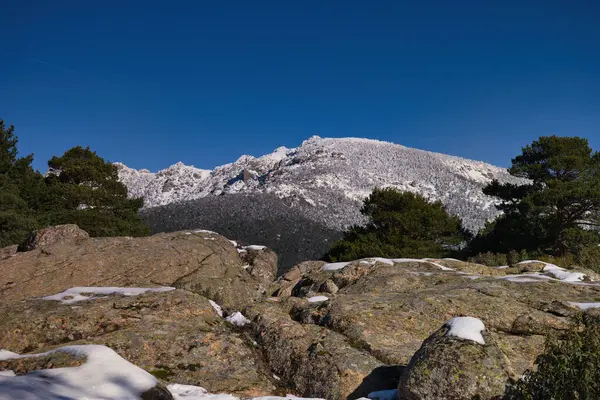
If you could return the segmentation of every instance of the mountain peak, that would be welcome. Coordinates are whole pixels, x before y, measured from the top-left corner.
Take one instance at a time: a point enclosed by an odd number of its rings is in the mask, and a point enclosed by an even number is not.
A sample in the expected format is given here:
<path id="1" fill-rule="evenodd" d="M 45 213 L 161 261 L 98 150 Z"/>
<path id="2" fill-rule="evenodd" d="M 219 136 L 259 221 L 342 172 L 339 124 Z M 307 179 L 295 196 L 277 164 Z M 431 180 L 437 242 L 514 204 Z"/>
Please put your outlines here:
<path id="1" fill-rule="evenodd" d="M 299 201 L 317 207 L 334 208 L 333 199 L 344 199 L 357 208 L 361 200 L 369 194 L 374 187 L 392 187 L 421 194 L 433 200 L 441 200 L 450 211 L 461 216 L 469 228 L 475 230 L 499 213 L 494 206 L 496 200 L 483 194 L 481 188 L 495 178 L 503 182 L 518 182 L 506 170 L 483 162 L 410 148 L 389 142 L 362 138 L 323 138 L 314 135 L 295 148 L 279 147 L 271 153 L 258 157 L 244 155 L 232 163 L 223 165 L 211 170 L 199 169 L 179 162 L 154 174 L 130 169 L 119 163 L 119 177 L 128 187 L 130 196 L 144 197 L 147 208 L 218 195 L 269 193 L 295 204 Z M 346 225 L 357 221 L 342 218 L 337 224 Z"/>

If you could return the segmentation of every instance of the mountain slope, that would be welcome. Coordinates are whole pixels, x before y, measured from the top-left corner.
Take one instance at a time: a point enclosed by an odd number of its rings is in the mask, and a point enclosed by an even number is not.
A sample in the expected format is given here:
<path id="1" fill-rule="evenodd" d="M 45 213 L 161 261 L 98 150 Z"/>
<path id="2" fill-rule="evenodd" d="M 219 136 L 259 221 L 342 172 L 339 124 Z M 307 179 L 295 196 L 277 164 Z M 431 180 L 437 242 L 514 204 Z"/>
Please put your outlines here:
<path id="1" fill-rule="evenodd" d="M 242 156 L 235 162 L 218 167 L 211 171 L 199 169 L 179 163 L 157 173 L 132 169 L 118 163 L 120 179 L 127 185 L 130 195 L 145 198 L 145 214 L 154 231 L 202 227 L 220 231 L 214 222 L 223 220 L 228 214 L 246 220 L 242 225 L 264 222 L 264 218 L 257 216 L 269 214 L 270 219 L 277 219 L 276 225 L 285 224 L 286 219 L 302 220 L 332 231 L 339 232 L 349 225 L 363 222 L 359 210 L 362 199 L 369 194 L 373 187 L 393 187 L 422 194 L 432 200 L 441 200 L 450 212 L 461 217 L 466 227 L 473 231 L 480 229 L 486 221 L 498 216 L 494 199 L 482 193 L 482 188 L 494 178 L 504 182 L 520 182 L 505 170 L 482 162 L 410 148 L 392 143 L 357 138 L 329 139 L 314 136 L 295 149 L 280 148 L 270 154 L 260 157 Z M 261 237 L 259 231 L 248 236 L 278 250 L 269 236 Z M 227 235 L 244 239 L 247 235 L 244 230 L 237 231 L 228 230 Z M 284 230 L 282 226 L 267 231 Z"/>

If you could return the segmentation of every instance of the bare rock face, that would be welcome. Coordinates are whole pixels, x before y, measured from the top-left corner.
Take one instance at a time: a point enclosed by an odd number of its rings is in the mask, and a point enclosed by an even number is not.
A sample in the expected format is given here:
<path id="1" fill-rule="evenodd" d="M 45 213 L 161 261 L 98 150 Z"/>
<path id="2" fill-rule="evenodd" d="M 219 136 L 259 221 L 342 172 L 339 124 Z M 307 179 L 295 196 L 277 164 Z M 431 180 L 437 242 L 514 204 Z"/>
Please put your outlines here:
<path id="1" fill-rule="evenodd" d="M 15 301 L 55 294 L 71 287 L 86 286 L 172 286 L 196 292 L 216 301 L 227 308 L 241 309 L 246 304 L 261 298 L 266 287 L 271 281 L 276 269 L 276 259 L 269 250 L 256 257 L 256 266 L 249 270 L 243 268 L 247 262 L 241 259 L 235 247 L 222 236 L 204 231 L 171 233 L 139 238 L 122 237 L 110 238 L 89 238 L 86 233 L 72 224 L 40 230 L 33 235 L 29 245 L 30 251 L 18 253 L 12 257 L 0 260 L 0 301 Z"/>
<path id="2" fill-rule="evenodd" d="M 479 329 L 477 322 L 484 328 L 480 320 L 473 318 L 455 318 L 425 340 L 421 348 L 417 351 L 404 371 L 399 384 L 399 398 L 407 400 L 424 400 L 428 399 L 449 400 L 468 400 L 477 399 L 484 400 L 499 399 L 504 394 L 506 382 L 513 374 L 507 358 L 491 337 Z M 463 321 L 468 320 L 462 327 L 452 328 L 450 324 L 454 321 Z M 458 330 L 457 335 L 453 334 L 453 330 Z M 474 326 L 471 321 L 476 321 Z"/>
<path id="3" fill-rule="evenodd" d="M 32 300 L 10 305 L 0 305 L 0 347 L 17 353 L 42 352 L 64 345 L 95 344 L 106 345 L 130 362 L 148 371 L 161 381 L 202 386 L 214 393 L 227 392 L 246 397 L 270 394 L 276 389 L 268 369 L 261 359 L 261 354 L 246 333 L 220 317 L 206 298 L 184 290 L 175 290 L 167 292 L 142 294 L 138 296 L 126 296 L 112 295 L 69 304 L 48 300 Z M 52 353 L 47 357 L 28 358 L 11 361 L 21 364 L 26 371 L 45 369 L 50 365 L 57 367 L 78 365 L 73 363 L 57 362 L 56 356 L 69 356 L 62 353 Z M 0 361 L 0 368 L 15 370 L 17 366 Z M 25 361 L 36 363 L 30 367 Z"/>
<path id="4" fill-rule="evenodd" d="M 65 224 L 51 227 L 32 232 L 26 242 L 19 247 L 19 251 L 29 251 L 55 245 L 59 245 L 69 243 L 73 244 L 89 238 L 88 233 L 74 224 Z"/>
<path id="5" fill-rule="evenodd" d="M 18 245 L 12 245 L 0 249 L 0 260 L 3 260 L 9 258 L 13 256 L 17 253 L 18 249 Z"/>

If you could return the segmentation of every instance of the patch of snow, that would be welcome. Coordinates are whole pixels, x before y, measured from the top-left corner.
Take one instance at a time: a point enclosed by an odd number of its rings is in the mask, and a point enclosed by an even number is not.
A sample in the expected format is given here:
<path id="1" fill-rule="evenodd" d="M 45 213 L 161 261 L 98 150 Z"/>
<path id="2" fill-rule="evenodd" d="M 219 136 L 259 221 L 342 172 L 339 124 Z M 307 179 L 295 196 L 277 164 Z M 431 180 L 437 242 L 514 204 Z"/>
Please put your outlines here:
<path id="1" fill-rule="evenodd" d="M 463 277 L 471 280 L 475 280 L 478 279 L 482 277 L 481 275 L 473 274 L 472 274 L 465 273 L 460 275 Z"/>
<path id="2" fill-rule="evenodd" d="M 208 230 L 200 229 L 196 229 L 198 230 L 194 230 L 194 233 L 200 233 L 213 234 L 217 234 L 216 232 Z"/>
<path id="3" fill-rule="evenodd" d="M 405 263 L 409 262 L 426 263 L 432 264 L 441 270 L 446 271 L 454 271 L 453 268 L 446 267 L 438 263 L 434 262 L 435 259 L 424 259 L 402 258 L 391 259 L 378 257 L 373 257 L 369 258 L 365 258 L 357 261 L 362 264 L 368 264 L 373 265 L 378 262 L 394 266 L 395 263 Z M 325 264 L 322 268 L 323 271 L 333 271 L 342 269 L 352 262 L 356 261 L 352 261 L 350 262 L 341 262 L 331 263 Z"/>
<path id="4" fill-rule="evenodd" d="M 99 297 L 93 295 L 107 295 L 116 294 L 126 296 L 135 296 L 149 292 L 165 292 L 175 290 L 174 287 L 139 288 L 131 287 L 74 287 L 57 294 L 38 298 L 41 300 L 52 300 L 61 301 L 62 304 L 71 304 L 76 302 L 88 300 Z M 91 297 L 83 294 L 91 294 Z"/>
<path id="5" fill-rule="evenodd" d="M 342 269 L 347 266 L 351 262 L 338 262 L 334 263 L 328 263 L 324 265 L 323 264 L 322 270 L 325 271 L 333 271 Z"/>
<path id="6" fill-rule="evenodd" d="M 250 323 L 251 321 L 245 317 L 242 313 L 238 312 L 234 312 L 233 314 L 227 317 L 226 316 L 226 320 L 232 324 L 237 326 L 242 327 Z"/>
<path id="7" fill-rule="evenodd" d="M 0 371 L 0 376 L 11 377 L 13 377 L 17 375 L 11 370 L 3 370 L 5 371 Z"/>
<path id="8" fill-rule="evenodd" d="M 231 244 L 235 247 L 238 247 L 238 243 L 237 242 L 233 240 L 229 240 Z"/>
<path id="9" fill-rule="evenodd" d="M 377 400 L 394 400 L 398 399 L 398 389 L 391 389 L 389 390 L 385 390 L 372 392 L 368 394 L 368 399 Z"/>
<path id="10" fill-rule="evenodd" d="M 210 304 L 214 309 L 219 316 L 222 317 L 223 317 L 223 311 L 220 305 L 219 305 L 215 302 L 212 300 L 208 300 Z"/>
<path id="11" fill-rule="evenodd" d="M 205 389 L 201 387 L 197 386 L 177 384 L 168 384 L 167 388 L 173 396 L 174 400 L 240 400 L 236 397 L 231 395 L 225 394 L 211 394 Z"/>
<path id="12" fill-rule="evenodd" d="M 600 308 L 600 302 L 583 303 L 575 302 L 569 302 L 567 303 L 571 305 L 577 307 L 582 310 L 584 311 L 590 309 Z"/>
<path id="13" fill-rule="evenodd" d="M 99 345 L 76 345 L 63 347 L 49 352 L 32 355 L 14 356 L 10 358 L 42 357 L 55 352 L 61 352 L 73 355 L 86 357 L 86 361 L 81 366 L 43 370 L 33 373 L 17 376 L 0 375 L 0 400 L 12 400 L 16 399 L 31 400 L 38 399 L 53 400 L 76 399 L 101 399 L 124 400 L 139 399 L 141 394 L 157 384 L 156 378 L 142 369 L 130 363 L 108 347 Z"/>
<path id="14" fill-rule="evenodd" d="M 17 357 L 20 355 L 18 354 L 13 352 L 7 351 L 9 350 L 0 349 L 0 360 L 4 360 Z"/>
<path id="15" fill-rule="evenodd" d="M 375 258 L 367 258 L 361 261 L 362 262 L 364 261 L 373 265 L 378 262 L 381 263 L 393 266 L 394 265 L 394 261 L 390 259 L 378 257 L 373 257 Z"/>
<path id="16" fill-rule="evenodd" d="M 169 384 L 167 388 L 173 396 L 174 400 L 240 400 L 239 398 L 229 394 L 212 394 L 202 387 L 189 385 L 175 384 Z M 247 400 L 325 400 L 323 399 L 310 399 L 302 398 L 291 395 L 287 395 L 286 397 L 272 396 L 255 397 Z"/>
<path id="17" fill-rule="evenodd" d="M 314 296 L 307 299 L 307 301 L 311 303 L 322 302 L 329 300 L 329 298 L 325 296 L 319 295 L 321 296 Z"/>
<path id="18" fill-rule="evenodd" d="M 455 317 L 445 323 L 445 324 L 449 329 L 446 335 L 476 342 L 483 345 L 485 344 L 482 333 L 486 328 L 482 321 L 480 319 L 472 317 Z"/>
<path id="19" fill-rule="evenodd" d="M 266 248 L 266 246 L 260 245 L 250 245 L 248 246 L 244 246 L 244 249 L 257 251 L 258 250 L 265 250 Z"/>
<path id="20" fill-rule="evenodd" d="M 557 266 L 553 264 L 546 263 L 545 267 L 544 267 L 543 271 L 559 280 L 566 282 L 580 282 L 584 280 L 585 274 L 580 272 L 569 272 L 565 269 Z"/>

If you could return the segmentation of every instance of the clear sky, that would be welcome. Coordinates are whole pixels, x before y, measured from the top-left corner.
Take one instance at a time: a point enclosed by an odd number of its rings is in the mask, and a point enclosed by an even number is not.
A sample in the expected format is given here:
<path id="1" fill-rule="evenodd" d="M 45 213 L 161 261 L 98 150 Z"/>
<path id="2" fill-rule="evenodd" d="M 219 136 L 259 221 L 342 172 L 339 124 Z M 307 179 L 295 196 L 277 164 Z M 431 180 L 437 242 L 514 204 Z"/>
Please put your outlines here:
<path id="1" fill-rule="evenodd" d="M 88 145 L 110 161 L 121 161 L 135 168 L 161 169 L 179 161 L 206 169 L 237 159 L 241 154 L 262 155 L 281 145 L 293 147 L 314 134 L 326 137 L 365 137 L 391 141 L 409 146 L 487 161 L 505 167 L 520 148 L 542 134 L 577 135 L 587 137 L 595 149 L 600 149 L 600 1 L 541 1 L 519 0 L 477 1 L 287 0 L 261 1 L 166 1 L 0 0 L 0 118 L 16 126 L 22 153 L 35 153 L 35 167 L 45 170 L 46 160 L 75 145 Z"/>

